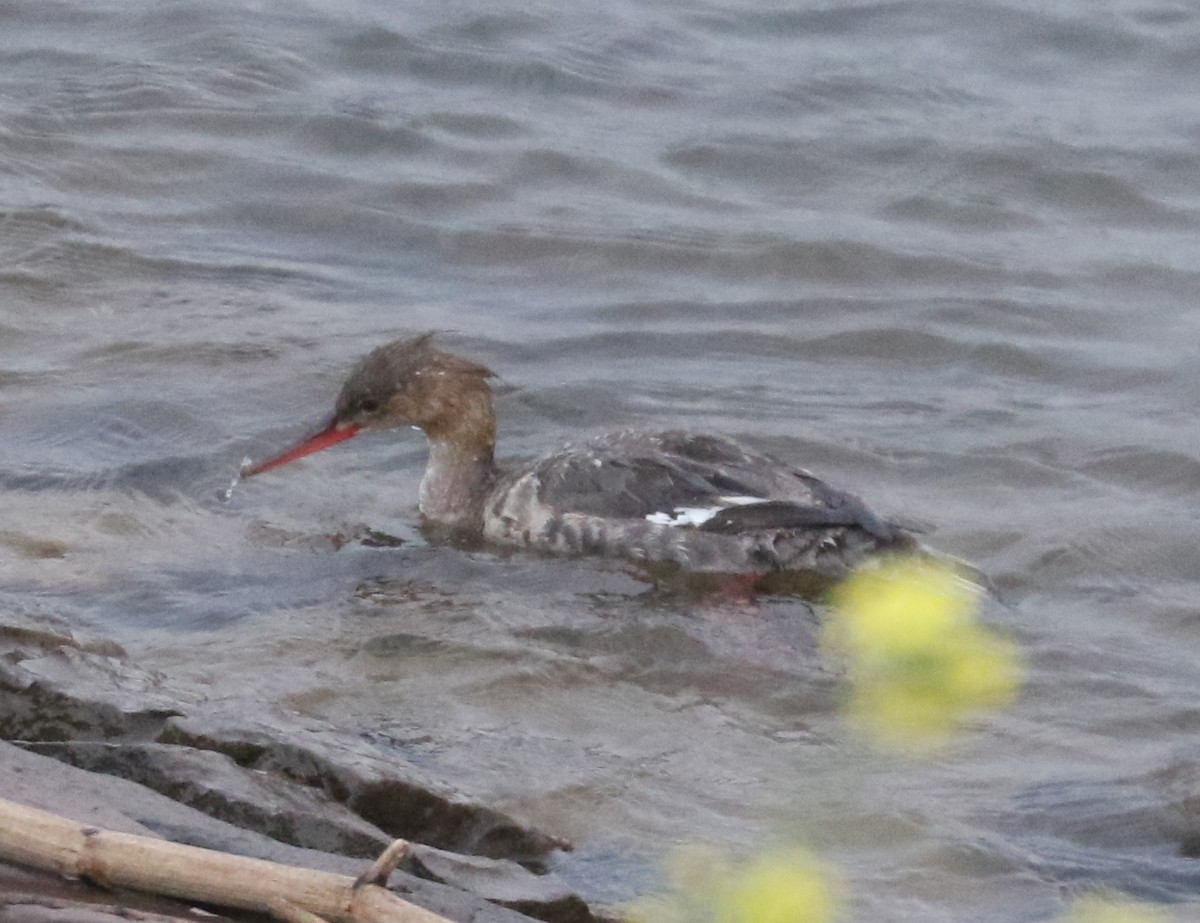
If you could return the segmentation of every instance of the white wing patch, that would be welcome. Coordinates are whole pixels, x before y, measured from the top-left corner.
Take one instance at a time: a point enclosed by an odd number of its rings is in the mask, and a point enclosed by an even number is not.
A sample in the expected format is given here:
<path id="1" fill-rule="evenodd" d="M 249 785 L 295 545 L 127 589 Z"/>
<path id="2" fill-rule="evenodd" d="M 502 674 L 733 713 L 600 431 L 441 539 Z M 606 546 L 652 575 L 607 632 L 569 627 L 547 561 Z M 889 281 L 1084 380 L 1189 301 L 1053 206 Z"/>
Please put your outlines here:
<path id="1" fill-rule="evenodd" d="M 702 525 L 729 507 L 746 505 L 765 502 L 764 498 L 747 496 L 724 496 L 716 498 L 720 505 L 712 507 L 676 507 L 670 512 L 662 511 L 646 515 L 645 519 L 651 523 L 678 527 Z"/>

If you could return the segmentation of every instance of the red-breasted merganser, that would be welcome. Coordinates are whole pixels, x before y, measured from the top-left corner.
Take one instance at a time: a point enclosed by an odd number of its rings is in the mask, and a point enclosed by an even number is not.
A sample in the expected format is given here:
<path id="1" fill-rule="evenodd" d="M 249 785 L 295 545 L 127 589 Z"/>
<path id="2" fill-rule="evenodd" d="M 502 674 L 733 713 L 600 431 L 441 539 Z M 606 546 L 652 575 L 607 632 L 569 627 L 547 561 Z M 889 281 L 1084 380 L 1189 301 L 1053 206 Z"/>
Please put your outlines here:
<path id="1" fill-rule="evenodd" d="M 838 579 L 872 553 L 916 550 L 919 546 L 912 533 L 877 516 L 855 495 L 832 488 L 813 475 L 719 436 L 673 431 L 658 433 L 619 431 L 570 446 L 539 460 L 505 469 L 494 462 L 495 422 L 488 367 L 434 347 L 431 333 L 382 345 L 359 362 L 342 387 L 333 417 L 324 428 L 287 451 L 242 472 L 246 478 L 349 439 L 365 429 L 412 426 L 425 432 L 431 448 L 418 495 L 423 522 L 439 531 L 502 545 L 563 554 L 599 553 L 641 561 L 672 563 L 690 571 L 736 574 L 803 572 L 819 578 Z"/>

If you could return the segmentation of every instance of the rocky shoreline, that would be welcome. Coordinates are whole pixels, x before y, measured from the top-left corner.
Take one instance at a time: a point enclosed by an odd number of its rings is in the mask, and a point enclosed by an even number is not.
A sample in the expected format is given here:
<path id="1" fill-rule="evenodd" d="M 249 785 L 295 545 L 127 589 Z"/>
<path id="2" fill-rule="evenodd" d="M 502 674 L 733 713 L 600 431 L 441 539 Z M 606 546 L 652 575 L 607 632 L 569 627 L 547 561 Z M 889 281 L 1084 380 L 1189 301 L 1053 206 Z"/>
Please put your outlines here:
<path id="1" fill-rule="evenodd" d="M 9 615 L 0 627 L 0 796 L 107 829 L 151 835 L 243 855 L 357 875 L 395 837 L 412 841 L 414 850 L 389 883 L 406 898 L 456 920 L 491 923 L 536 919 L 558 923 L 586 923 L 599 919 L 577 894 L 544 868 L 548 856 L 570 844 L 466 797 L 409 762 L 324 726 L 283 715 L 239 713 L 234 706 L 172 688 L 168 678 L 141 669 L 110 640 L 84 638 L 51 618 Z M 184 904 L 119 895 L 0 864 L 0 922 L 81 919 L 80 913 L 110 915 L 118 909 L 137 906 L 140 912 L 195 919 Z"/>

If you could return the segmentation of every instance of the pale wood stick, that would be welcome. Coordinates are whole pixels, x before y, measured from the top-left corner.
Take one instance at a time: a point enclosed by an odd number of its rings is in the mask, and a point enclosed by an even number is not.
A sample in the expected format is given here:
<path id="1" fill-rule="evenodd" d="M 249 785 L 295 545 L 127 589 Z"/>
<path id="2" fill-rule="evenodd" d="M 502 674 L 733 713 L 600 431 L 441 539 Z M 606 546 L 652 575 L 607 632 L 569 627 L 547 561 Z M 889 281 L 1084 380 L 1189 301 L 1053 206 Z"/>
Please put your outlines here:
<path id="1" fill-rule="evenodd" d="M 282 898 L 273 898 L 268 903 L 267 907 L 272 916 L 285 923 L 328 923 L 323 918 Z"/>
<path id="2" fill-rule="evenodd" d="M 356 888 L 369 883 L 386 887 L 387 880 L 391 873 L 408 853 L 409 849 L 409 843 L 402 839 L 397 839 L 391 843 L 369 868 L 360 875 L 355 881 Z"/>
<path id="3" fill-rule="evenodd" d="M 85 878 L 103 886 L 124 888 L 228 907 L 264 911 L 272 899 L 281 899 L 315 915 L 339 923 L 452 923 L 446 918 L 404 900 L 374 884 L 355 885 L 355 879 L 342 875 L 228 854 L 222 852 L 81 825 L 63 817 L 0 799 L 0 859 L 70 877 Z"/>

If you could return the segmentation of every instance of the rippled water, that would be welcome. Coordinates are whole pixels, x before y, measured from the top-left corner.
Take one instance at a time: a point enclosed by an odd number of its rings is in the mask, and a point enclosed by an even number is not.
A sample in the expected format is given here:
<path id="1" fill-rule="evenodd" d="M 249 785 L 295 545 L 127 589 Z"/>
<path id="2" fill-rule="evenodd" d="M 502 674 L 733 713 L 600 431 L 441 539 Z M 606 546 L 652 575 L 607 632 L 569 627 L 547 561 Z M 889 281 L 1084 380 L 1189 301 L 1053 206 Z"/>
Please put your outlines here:
<path id="1" fill-rule="evenodd" d="M 576 842 L 559 869 L 593 899 L 619 900 L 654 884 L 654 858 L 674 842 L 702 839 L 746 849 L 778 835 L 803 835 L 847 872 L 860 920 L 1047 920 L 1077 891 L 1108 885 L 1195 913 L 1200 664 L 1200 451 L 1194 429 L 1200 292 L 1200 17 L 1190 4 L 1168 2 L 586 3 L 93 3 L 11 0 L 0 6 L 0 605 L 55 614 L 118 639 L 143 663 L 247 710 L 276 707 L 330 722 L 431 767 L 467 791 Z M 879 509 L 932 524 L 936 546 L 979 563 L 1001 591 L 987 617 L 1024 644 L 1032 673 L 1020 705 L 932 765 L 886 760 L 847 736 L 812 641 L 820 615 L 794 599 L 731 612 L 657 594 L 619 565 L 430 549 L 412 526 L 423 448 L 416 433 L 366 438 L 220 496 L 242 457 L 277 449 L 325 415 L 348 363 L 386 338 L 430 328 L 500 372 L 501 453 L 529 454 L 595 428 L 653 421 L 733 432 L 866 494 Z M 403 537 L 402 548 L 374 548 L 355 540 L 368 527 Z"/>

